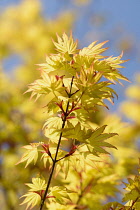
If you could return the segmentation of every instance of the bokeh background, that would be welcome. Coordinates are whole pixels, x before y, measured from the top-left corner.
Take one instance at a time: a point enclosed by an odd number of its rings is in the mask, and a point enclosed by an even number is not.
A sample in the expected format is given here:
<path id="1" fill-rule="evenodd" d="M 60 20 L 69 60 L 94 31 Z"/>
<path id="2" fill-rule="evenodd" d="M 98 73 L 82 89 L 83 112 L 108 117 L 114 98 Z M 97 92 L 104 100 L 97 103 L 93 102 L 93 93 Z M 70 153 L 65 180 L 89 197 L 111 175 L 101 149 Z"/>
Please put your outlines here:
<path id="1" fill-rule="evenodd" d="M 121 148 L 119 155 L 114 154 L 117 161 L 118 165 L 119 172 L 123 178 L 132 173 L 136 167 L 137 159 L 139 155 L 140 117 L 140 26 L 140 0 L 119 0 L 115 1 L 109 0 L 39 0 L 0 0 L 0 152 L 0 189 L 1 205 L 3 210 L 9 210 L 24 209 L 24 207 L 19 207 L 19 198 L 26 190 L 22 183 L 30 182 L 29 180 L 38 170 L 40 166 L 31 166 L 23 170 L 24 165 L 15 166 L 23 152 L 21 146 L 34 141 L 43 141 L 44 137 L 41 130 L 43 123 L 45 120 L 45 115 L 41 109 L 46 103 L 40 100 L 35 105 L 33 101 L 29 101 L 29 94 L 22 95 L 27 89 L 27 85 L 35 80 L 39 75 L 35 65 L 36 64 L 45 62 L 45 56 L 50 53 L 54 53 L 54 49 L 51 38 L 56 39 L 56 32 L 60 35 L 64 32 L 73 32 L 74 38 L 79 40 L 79 49 L 87 45 L 96 40 L 102 41 L 109 40 L 106 45 L 109 49 L 106 54 L 117 56 L 123 51 L 124 53 L 123 59 L 131 59 L 123 65 L 126 67 L 120 71 L 131 81 L 131 84 L 127 82 L 123 82 L 124 86 L 117 85 L 115 89 L 120 97 L 116 100 L 114 105 L 109 104 L 110 110 L 108 111 L 102 110 L 102 116 L 98 116 L 95 120 L 97 124 L 102 124 L 102 121 L 112 125 L 111 129 L 118 129 L 122 135 L 121 142 L 116 145 Z M 126 142 L 128 147 L 126 152 Z"/>

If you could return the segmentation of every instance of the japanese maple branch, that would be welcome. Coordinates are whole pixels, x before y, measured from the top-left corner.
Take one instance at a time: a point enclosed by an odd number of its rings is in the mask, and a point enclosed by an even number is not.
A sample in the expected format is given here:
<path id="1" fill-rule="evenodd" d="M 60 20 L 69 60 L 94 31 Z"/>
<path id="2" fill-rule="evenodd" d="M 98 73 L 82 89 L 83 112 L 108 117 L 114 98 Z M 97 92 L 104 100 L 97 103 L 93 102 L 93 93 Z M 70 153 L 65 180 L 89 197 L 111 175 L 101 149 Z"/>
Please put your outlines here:
<path id="1" fill-rule="evenodd" d="M 53 160 L 53 164 L 52 166 L 50 175 L 48 181 L 47 185 L 42 201 L 41 200 L 40 210 L 42 210 L 42 209 L 44 205 L 45 200 L 48 193 L 49 187 L 51 183 L 52 178 L 56 163 L 57 163 L 57 157 L 61 141 L 63 132 L 61 131 L 59 138 L 58 143 L 56 150 L 55 156 Z M 62 131 L 65 126 L 66 120 L 67 120 L 68 112 L 69 105 L 69 101 L 68 101 L 66 109 L 64 116 L 64 117 L 62 125 Z M 70 88 L 70 92 L 68 94 L 68 98 L 72 97 L 71 96 L 72 87 L 74 78 L 74 77 L 73 75 L 71 82 Z"/>

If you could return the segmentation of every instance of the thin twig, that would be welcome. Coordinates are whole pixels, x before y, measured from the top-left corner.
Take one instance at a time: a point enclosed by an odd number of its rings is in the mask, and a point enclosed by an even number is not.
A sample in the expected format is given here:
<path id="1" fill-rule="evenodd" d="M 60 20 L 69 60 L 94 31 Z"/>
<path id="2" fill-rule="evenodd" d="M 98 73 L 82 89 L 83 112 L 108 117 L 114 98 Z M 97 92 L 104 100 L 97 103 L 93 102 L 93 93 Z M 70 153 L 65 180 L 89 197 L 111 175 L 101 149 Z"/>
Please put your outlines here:
<path id="1" fill-rule="evenodd" d="M 132 204 L 128 210 L 133 210 L 133 207 L 135 203 L 136 203 L 139 198 L 138 196 L 132 203 Z"/>
<path id="2" fill-rule="evenodd" d="M 51 183 L 52 178 L 55 167 L 57 161 L 57 157 L 61 141 L 63 132 L 62 130 L 59 137 L 59 138 L 57 147 L 55 155 L 55 158 L 53 159 L 53 163 L 50 175 L 48 181 L 47 185 L 42 201 L 41 200 L 40 210 L 42 210 L 42 209 L 44 205 L 45 200 L 48 193 L 49 187 Z M 62 129 L 63 131 L 63 129 L 65 126 L 66 120 L 68 115 L 69 101 L 68 101 L 65 114 L 64 117 L 62 125 Z M 70 92 L 68 95 L 69 99 L 71 96 L 72 86 L 73 84 L 74 76 L 73 76 L 71 81 Z"/>

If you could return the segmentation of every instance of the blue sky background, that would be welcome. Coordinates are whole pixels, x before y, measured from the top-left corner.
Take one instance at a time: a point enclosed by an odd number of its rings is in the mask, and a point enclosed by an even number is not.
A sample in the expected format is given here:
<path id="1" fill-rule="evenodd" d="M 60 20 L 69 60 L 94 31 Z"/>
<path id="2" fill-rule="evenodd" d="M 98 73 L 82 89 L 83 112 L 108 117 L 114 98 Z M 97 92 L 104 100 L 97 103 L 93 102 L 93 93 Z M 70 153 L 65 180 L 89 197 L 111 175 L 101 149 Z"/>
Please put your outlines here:
<path id="1" fill-rule="evenodd" d="M 122 69 L 122 73 L 132 81 L 133 84 L 134 80 L 134 76 L 138 71 L 140 74 L 140 0 L 103 0 L 90 0 L 89 4 L 83 5 L 84 6 L 75 4 L 75 0 L 41 0 L 42 4 L 42 8 L 43 14 L 47 19 L 52 19 L 56 17 L 62 12 L 66 11 L 70 11 L 75 15 L 76 19 L 73 26 L 72 30 L 75 38 L 79 39 L 79 43 L 80 47 L 86 46 L 90 43 L 95 40 L 99 40 L 99 42 L 106 40 L 111 40 L 105 45 L 110 48 L 107 53 L 107 55 L 111 55 L 118 56 L 123 49 L 119 45 L 120 42 L 125 40 L 129 43 L 129 39 L 132 45 L 128 51 L 124 52 L 124 59 L 129 59 L 131 60 L 123 65 L 127 68 Z M 124 87 L 117 85 L 116 90 L 119 95 L 119 99 L 115 101 L 115 106 L 109 105 L 111 111 L 115 111 L 119 105 L 121 101 L 125 100 L 124 89 L 130 84 L 123 81 Z M 10 5 L 20 3 L 20 0 L 0 0 L 0 7 L 1 11 Z M 10 58 L 9 60 L 10 61 L 6 60 L 5 69 L 12 65 Z"/>

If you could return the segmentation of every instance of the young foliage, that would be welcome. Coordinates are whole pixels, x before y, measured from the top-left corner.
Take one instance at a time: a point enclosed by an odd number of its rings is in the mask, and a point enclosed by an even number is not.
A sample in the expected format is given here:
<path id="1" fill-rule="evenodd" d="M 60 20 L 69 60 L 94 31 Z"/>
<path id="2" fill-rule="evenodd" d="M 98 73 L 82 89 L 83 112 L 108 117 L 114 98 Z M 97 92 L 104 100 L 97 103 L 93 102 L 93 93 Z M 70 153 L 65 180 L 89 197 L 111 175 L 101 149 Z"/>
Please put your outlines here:
<path id="1" fill-rule="evenodd" d="M 25 168 L 33 161 L 34 161 L 34 165 L 35 164 L 38 158 L 38 152 L 37 147 L 41 144 L 39 143 L 32 143 L 29 145 L 23 146 L 23 148 L 27 149 L 27 153 L 26 151 L 24 154 L 21 158 L 21 159 L 17 164 L 21 163 L 25 161 L 27 161 Z"/>
<path id="2" fill-rule="evenodd" d="M 24 195 L 20 198 L 25 197 L 26 197 L 24 201 L 21 204 L 21 205 L 27 203 L 27 208 L 25 209 L 28 209 L 30 207 L 31 210 L 32 208 L 40 203 L 42 194 L 43 192 L 46 188 L 46 184 L 44 179 L 37 178 L 33 178 L 32 180 L 32 184 L 28 183 L 29 184 L 25 184 L 30 188 L 27 194 Z"/>
<path id="3" fill-rule="evenodd" d="M 111 202 L 107 204 L 103 207 L 103 210 L 139 210 L 140 208 L 140 189 L 139 191 L 140 187 L 140 175 L 138 174 L 139 175 L 135 175 L 133 179 L 129 178 L 127 179 L 128 183 L 124 183 L 126 187 L 125 189 L 126 191 L 123 197 L 122 202 L 126 204 L 121 204 L 117 202 Z M 139 168 L 138 171 L 140 171 Z"/>
<path id="4" fill-rule="evenodd" d="M 41 95 L 44 101 L 49 98 L 45 108 L 48 114 L 46 121 L 43 127 L 44 133 L 46 137 L 46 142 L 36 143 L 24 147 L 27 151 L 18 163 L 25 162 L 27 167 L 33 160 L 36 163 L 38 159 L 38 154 L 42 155 L 40 160 L 43 160 L 45 167 L 48 159 L 50 170 L 50 174 L 47 175 L 48 179 L 47 184 L 44 178 L 33 178 L 33 184 L 27 184 L 27 186 L 31 188 L 28 193 L 22 197 L 26 197 L 22 204 L 27 203 L 27 209 L 31 208 L 40 203 L 40 210 L 45 206 L 50 209 L 53 202 L 62 205 L 71 205 L 71 208 L 81 208 L 76 206 L 78 206 L 81 198 L 84 194 L 89 193 L 93 183 L 93 179 L 91 179 L 82 191 L 77 201 L 74 201 L 74 198 L 70 198 L 69 193 L 75 191 L 72 191 L 68 188 L 60 186 L 51 186 L 54 173 L 56 177 L 59 171 L 61 174 L 63 171 L 66 180 L 73 167 L 79 174 L 87 170 L 97 162 L 99 162 L 103 154 L 105 155 L 109 154 L 106 148 L 116 148 L 115 146 L 107 142 L 108 139 L 118 134 L 115 133 L 104 133 L 106 126 L 107 125 L 97 126 L 93 129 L 89 122 L 91 120 L 90 116 L 95 114 L 99 106 L 102 106 L 108 108 L 104 99 L 106 99 L 112 102 L 115 95 L 117 96 L 116 92 L 110 86 L 116 82 L 120 83 L 119 79 L 128 80 L 120 72 L 117 68 L 121 68 L 120 64 L 126 61 L 121 60 L 122 55 L 117 57 L 108 57 L 101 55 L 108 48 L 102 48 L 106 42 L 96 44 L 96 41 L 90 44 L 89 46 L 82 49 L 77 49 L 77 41 L 75 42 L 71 34 L 69 37 L 64 33 L 61 38 L 57 35 L 58 42 L 53 42 L 58 53 L 46 57 L 46 63 L 39 65 L 40 67 L 41 78 L 29 85 L 29 89 L 25 92 L 31 92 L 31 98 L 36 96 L 36 101 Z M 67 142 L 70 146 L 65 146 Z M 40 145 L 41 149 L 37 149 Z M 47 198 L 51 198 L 49 202 Z M 99 184 L 97 180 L 96 185 Z"/>
<path id="5" fill-rule="evenodd" d="M 131 178 L 126 179 L 128 180 L 128 183 L 125 183 L 126 188 L 124 189 L 127 191 L 124 196 L 123 198 L 123 202 L 127 202 L 126 205 L 127 207 L 128 205 L 130 209 L 131 208 L 138 210 L 136 209 L 139 209 L 140 205 L 140 174 L 136 175 L 135 176 L 132 180 Z M 140 168 L 139 171 L 140 173 Z"/>
<path id="6" fill-rule="evenodd" d="M 72 37 L 72 33 L 69 38 L 65 33 L 63 33 L 62 38 L 57 35 L 58 42 L 54 42 L 53 40 L 53 42 L 56 47 L 56 50 L 61 53 L 75 54 L 77 50 L 76 51 L 77 47 L 77 42 L 74 42 L 73 38 Z"/>

